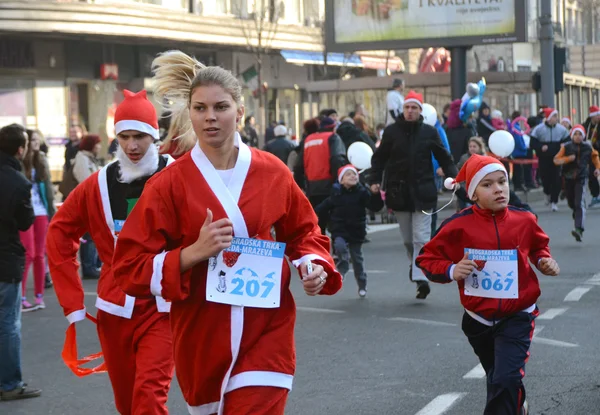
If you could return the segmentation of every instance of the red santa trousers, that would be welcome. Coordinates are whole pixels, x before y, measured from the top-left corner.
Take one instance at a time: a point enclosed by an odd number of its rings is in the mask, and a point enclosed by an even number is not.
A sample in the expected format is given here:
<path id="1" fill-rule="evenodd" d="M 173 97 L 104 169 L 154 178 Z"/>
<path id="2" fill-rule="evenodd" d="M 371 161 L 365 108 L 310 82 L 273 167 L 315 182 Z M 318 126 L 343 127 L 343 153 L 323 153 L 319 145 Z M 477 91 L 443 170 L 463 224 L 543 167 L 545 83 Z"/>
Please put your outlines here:
<path id="1" fill-rule="evenodd" d="M 284 415 L 285 407 L 289 391 L 288 389 L 264 386 L 248 386 L 227 393 L 224 397 L 224 414 L 229 415 Z"/>
<path id="2" fill-rule="evenodd" d="M 168 313 L 158 313 L 154 297 L 151 299 L 136 300 L 132 318 L 127 319 L 98 310 L 97 317 L 97 329 L 107 369 L 114 393 L 116 408 L 121 415 L 168 415 L 166 404 L 174 368 L 172 341 Z"/>

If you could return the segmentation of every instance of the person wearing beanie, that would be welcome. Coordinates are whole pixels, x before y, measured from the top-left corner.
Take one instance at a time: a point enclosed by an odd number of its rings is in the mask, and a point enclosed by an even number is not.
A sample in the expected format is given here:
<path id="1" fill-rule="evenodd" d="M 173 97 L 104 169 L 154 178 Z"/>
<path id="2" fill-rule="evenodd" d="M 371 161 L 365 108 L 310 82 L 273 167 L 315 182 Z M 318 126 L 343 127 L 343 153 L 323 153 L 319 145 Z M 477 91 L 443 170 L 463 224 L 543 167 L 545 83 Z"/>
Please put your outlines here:
<path id="1" fill-rule="evenodd" d="M 486 408 L 478 413 L 520 415 L 529 413 L 523 380 L 536 318 L 539 314 L 537 303 L 540 293 L 540 284 L 530 262 L 544 275 L 557 276 L 560 270 L 549 249 L 549 238 L 537 223 L 536 217 L 532 213 L 509 205 L 509 191 L 508 174 L 503 164 L 495 158 L 475 154 L 470 157 L 454 179 L 447 178 L 447 187 L 452 188 L 459 182 L 466 182 L 468 197 L 476 203 L 445 221 L 434 238 L 425 245 L 416 262 L 430 281 L 446 284 L 456 281 L 461 303 L 465 310 L 462 321 L 462 329 L 487 375 Z"/>
<path id="2" fill-rule="evenodd" d="M 344 277 L 349 270 L 351 261 L 354 271 L 354 276 L 358 285 L 358 296 L 364 298 L 367 293 L 367 275 L 365 271 L 362 247 L 366 237 L 366 209 L 380 210 L 383 206 L 374 206 L 376 198 L 359 180 L 359 172 L 353 165 L 349 164 L 340 168 L 337 175 L 338 183 L 334 184 L 331 195 L 314 209 L 318 217 L 324 216 L 329 218 L 329 224 L 334 250 L 338 258 L 336 264 L 338 270 Z"/>
<path id="3" fill-rule="evenodd" d="M 559 151 L 562 145 L 570 139 L 568 130 L 562 125 L 558 123 L 558 112 L 553 108 L 544 108 L 544 122 L 540 124 L 531 131 L 530 136 L 530 147 L 534 149 L 539 160 L 539 168 L 542 181 L 544 194 L 546 195 L 546 204 L 551 206 L 551 210 L 554 212 L 558 211 L 558 202 L 561 189 L 560 167 L 554 164 L 554 157 Z"/>
<path id="4" fill-rule="evenodd" d="M 594 105 L 589 108 L 589 116 L 582 125 L 586 132 L 584 140 L 589 142 L 596 151 L 600 152 L 600 107 Z M 592 197 L 589 207 L 592 208 L 596 208 L 600 207 L 600 185 L 595 175 L 595 170 L 592 164 L 590 164 L 589 177 L 588 184 Z"/>
<path id="5" fill-rule="evenodd" d="M 423 246 L 431 237 L 432 211 L 436 209 L 438 194 L 433 170 L 432 153 L 447 177 L 456 176 L 456 168 L 452 157 L 442 143 L 436 128 L 423 122 L 422 110 L 424 97 L 420 94 L 410 90 L 404 101 L 403 112 L 395 123 L 388 126 L 384 130 L 382 142 L 373 155 L 371 171 L 368 180 L 373 193 L 385 192 L 385 202 L 388 208 L 392 210 L 397 218 L 410 264 L 408 273 L 411 281 L 415 282 L 417 291 L 416 299 L 425 299 L 431 291 L 426 277 L 413 263 Z"/>
<path id="6" fill-rule="evenodd" d="M 135 414 L 139 413 L 168 414 L 166 404 L 174 367 L 169 316 L 170 304 L 160 297 L 135 298 L 124 293 L 117 284 L 113 274 L 113 254 L 118 237 L 126 221 L 136 215 L 135 206 L 148 180 L 173 160 L 170 156 L 158 154 L 158 148 L 154 143 L 159 137 L 158 121 L 154 105 L 147 99 L 146 91 L 135 93 L 125 90 L 123 102 L 117 107 L 114 120 L 115 132 L 118 142 L 115 160 L 93 174 L 76 188 L 58 211 L 50 225 L 47 238 L 48 260 L 59 302 L 69 323 L 63 356 L 66 364 L 80 377 L 90 373 L 94 370 L 78 367 L 76 352 L 76 324 L 81 325 L 86 318 L 97 323 L 97 330 L 104 359 L 104 368 L 108 373 L 113 388 L 116 410 L 122 414 Z M 96 303 L 97 313 L 96 320 L 89 315 L 84 305 L 84 290 L 79 277 L 76 259 L 79 240 L 86 231 L 96 243 L 103 265 L 99 277 Z M 78 155 L 87 151 L 85 136 Z"/>
<path id="7" fill-rule="evenodd" d="M 320 122 L 319 132 L 308 135 L 299 150 L 294 173 L 294 178 L 299 187 L 304 190 L 313 208 L 325 200 L 329 195 L 337 177 L 337 170 L 348 163 L 345 146 L 339 135 L 335 131 L 336 121 L 328 117 L 324 117 Z M 328 219 L 323 215 L 319 220 L 319 225 L 325 234 Z"/>
<path id="8" fill-rule="evenodd" d="M 585 217 L 585 188 L 589 170 L 593 169 L 594 175 L 593 180 L 597 181 L 600 174 L 600 162 L 597 150 L 593 148 L 589 141 L 584 141 L 586 130 L 582 125 L 575 125 L 571 131 L 571 141 L 562 146 L 560 150 L 554 158 L 554 164 L 558 166 L 562 166 L 562 175 L 564 179 L 565 192 L 569 207 L 573 210 L 573 214 L 575 225 L 574 229 L 571 233 L 578 242 L 581 242 L 583 237 Z"/>
<path id="9" fill-rule="evenodd" d="M 287 138 L 287 128 L 283 125 L 277 125 L 274 129 L 275 138 L 266 144 L 263 150 L 268 152 L 274 155 L 281 160 L 284 164 L 288 164 L 289 157 L 292 152 L 296 150 L 297 144 L 291 140 Z"/>

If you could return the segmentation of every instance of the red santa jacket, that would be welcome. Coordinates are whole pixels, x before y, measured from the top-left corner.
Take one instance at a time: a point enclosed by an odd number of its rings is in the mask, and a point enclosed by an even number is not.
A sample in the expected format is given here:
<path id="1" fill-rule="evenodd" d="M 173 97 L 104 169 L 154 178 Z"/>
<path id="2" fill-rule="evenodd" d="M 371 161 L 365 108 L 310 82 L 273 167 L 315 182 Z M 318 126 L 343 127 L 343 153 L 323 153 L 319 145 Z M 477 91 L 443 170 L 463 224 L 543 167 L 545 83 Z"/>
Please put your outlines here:
<path id="1" fill-rule="evenodd" d="M 537 265 L 541 258 L 550 257 L 549 238 L 538 225 L 535 216 L 527 211 L 510 206 L 502 211 L 493 213 L 474 205 L 449 218 L 443 223 L 435 237 L 425 245 L 415 263 L 423 270 L 429 280 L 440 283 L 452 282 L 451 267 L 462 260 L 466 248 L 489 250 L 502 250 L 517 249 L 518 267 L 518 299 L 499 299 L 465 295 L 464 290 L 464 281 L 457 281 L 461 302 L 465 309 L 487 320 L 497 320 L 520 311 L 526 310 L 535 304 L 540 294 L 539 281 L 528 260 Z"/>
<path id="2" fill-rule="evenodd" d="M 97 289 L 96 307 L 108 313 L 129 319 L 132 315 L 136 298 L 125 294 L 115 282 L 112 271 L 112 259 L 116 240 L 108 190 L 106 170 L 108 165 L 77 186 L 57 212 L 50 224 L 46 240 L 48 261 L 58 299 L 69 322 L 73 323 L 85 319 L 84 291 L 78 271 L 77 253 L 79 246 L 79 239 L 84 233 L 89 232 L 96 246 L 100 259 L 103 263 Z M 171 304 L 156 296 L 158 312 L 168 312 Z"/>
<path id="3" fill-rule="evenodd" d="M 332 295 L 341 288 L 342 278 L 335 269 L 329 253 L 329 239 L 321 235 L 316 217 L 308 201 L 295 183 L 289 170 L 275 156 L 259 150 L 250 149 L 238 139 L 239 154 L 229 185 L 225 186 L 219 175 L 198 145 L 189 153 L 151 179 L 119 236 L 113 264 L 115 277 L 126 293 L 137 296 L 159 294 L 172 302 L 171 317 L 176 371 L 182 391 L 191 413 L 198 414 L 222 413 L 223 394 L 245 386 L 258 385 L 291 388 L 295 366 L 294 332 L 295 304 L 289 287 L 291 273 L 286 261 L 283 265 L 280 308 L 257 308 L 233 306 L 206 301 L 207 261 L 183 273 L 180 272 L 180 251 L 195 242 L 206 217 L 207 207 L 213 212 L 215 221 L 228 216 L 233 223 L 235 236 L 272 240 L 271 230 L 274 226 L 277 240 L 287 243 L 285 254 L 298 266 L 307 259 L 323 265 L 329 276 L 321 294 Z"/>

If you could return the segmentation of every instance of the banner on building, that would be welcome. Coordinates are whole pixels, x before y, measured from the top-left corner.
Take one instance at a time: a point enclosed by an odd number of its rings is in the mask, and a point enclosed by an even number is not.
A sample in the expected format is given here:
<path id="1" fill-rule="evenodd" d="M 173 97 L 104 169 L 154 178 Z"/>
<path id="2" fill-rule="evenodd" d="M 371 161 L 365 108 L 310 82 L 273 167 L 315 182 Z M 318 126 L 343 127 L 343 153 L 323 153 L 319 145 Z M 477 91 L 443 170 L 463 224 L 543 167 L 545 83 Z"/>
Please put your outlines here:
<path id="1" fill-rule="evenodd" d="M 527 30 L 526 7 L 518 0 L 332 0 L 327 3 L 326 28 L 328 48 L 333 51 L 388 49 L 402 49 L 410 47 L 435 47 L 466 46 L 476 44 L 522 42 L 527 40 Z"/>

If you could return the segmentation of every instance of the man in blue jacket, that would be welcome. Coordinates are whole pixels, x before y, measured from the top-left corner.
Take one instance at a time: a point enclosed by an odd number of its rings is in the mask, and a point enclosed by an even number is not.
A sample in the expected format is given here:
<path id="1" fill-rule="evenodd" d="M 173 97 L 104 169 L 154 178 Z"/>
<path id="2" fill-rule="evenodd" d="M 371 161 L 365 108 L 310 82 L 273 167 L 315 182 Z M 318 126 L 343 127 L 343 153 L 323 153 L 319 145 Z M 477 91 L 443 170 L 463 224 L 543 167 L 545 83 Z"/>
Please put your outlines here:
<path id="1" fill-rule="evenodd" d="M 27 137 L 25 129 L 19 125 L 13 124 L 0 129 L 0 186 L 2 193 L 0 200 L 0 270 L 0 340 L 0 400 L 12 400 L 36 397 L 41 395 L 41 390 L 29 388 L 22 380 L 20 356 L 21 348 L 21 283 L 25 260 L 25 250 L 19 239 L 19 231 L 26 231 L 34 222 L 34 213 L 31 203 L 31 184 L 21 172 L 21 162 L 27 150 Z"/>

